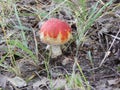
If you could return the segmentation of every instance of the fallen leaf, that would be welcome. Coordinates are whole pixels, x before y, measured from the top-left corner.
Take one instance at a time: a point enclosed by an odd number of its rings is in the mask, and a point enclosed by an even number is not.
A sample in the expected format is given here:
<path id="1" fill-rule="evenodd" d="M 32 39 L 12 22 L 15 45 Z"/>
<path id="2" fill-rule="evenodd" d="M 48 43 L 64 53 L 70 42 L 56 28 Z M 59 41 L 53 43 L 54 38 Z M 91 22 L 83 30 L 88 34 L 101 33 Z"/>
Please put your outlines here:
<path id="1" fill-rule="evenodd" d="M 43 90 L 43 86 L 45 89 L 45 86 L 48 90 L 48 88 L 52 88 L 54 90 L 60 89 L 60 90 L 65 87 L 66 83 L 66 80 L 64 79 L 59 79 L 59 78 L 55 80 L 51 80 L 46 78 L 41 79 L 43 80 L 38 81 L 33 84 L 33 90 Z"/>
<path id="2" fill-rule="evenodd" d="M 27 85 L 26 80 L 25 82 L 22 78 L 15 76 L 17 77 L 11 78 L 6 79 L 14 86 L 19 88 L 23 87 Z"/>
<path id="3" fill-rule="evenodd" d="M 7 81 L 7 77 L 0 74 L 0 87 L 2 87 L 4 89 L 6 86 Z"/>
<path id="4" fill-rule="evenodd" d="M 62 65 L 65 65 L 70 63 L 71 60 L 72 62 L 72 59 L 70 58 L 64 57 L 66 58 L 62 61 Z"/>
<path id="5" fill-rule="evenodd" d="M 53 87 L 55 90 L 60 89 L 60 90 L 65 87 L 66 83 L 66 80 L 64 79 L 58 79 L 60 78 L 57 79 L 52 81 L 52 83 L 51 83 Z"/>
<path id="6" fill-rule="evenodd" d="M 38 81 L 33 84 L 33 90 L 42 90 L 43 87 L 47 87 L 47 83 L 50 81 L 46 78 L 42 78 L 42 80 Z"/>
<path id="7" fill-rule="evenodd" d="M 118 79 L 107 80 L 108 85 L 112 86 L 110 85 L 116 85 L 120 83 L 120 78 L 116 78 Z"/>

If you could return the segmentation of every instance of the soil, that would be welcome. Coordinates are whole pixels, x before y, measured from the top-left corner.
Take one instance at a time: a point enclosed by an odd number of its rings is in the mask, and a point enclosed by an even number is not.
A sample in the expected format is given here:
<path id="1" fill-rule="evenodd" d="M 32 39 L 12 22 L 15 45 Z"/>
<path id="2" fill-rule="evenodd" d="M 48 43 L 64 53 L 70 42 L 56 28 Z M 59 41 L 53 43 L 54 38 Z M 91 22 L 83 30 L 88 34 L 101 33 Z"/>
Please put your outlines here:
<path id="1" fill-rule="evenodd" d="M 77 31 L 78 27 L 77 29 L 76 23 L 74 23 L 75 17 L 73 17 L 73 13 L 68 11 L 68 8 L 64 7 L 59 8 L 61 9 L 56 10 L 52 13 L 49 11 L 52 11 L 58 4 L 53 2 L 52 0 L 18 0 L 16 3 L 18 11 L 21 13 L 20 17 L 19 17 L 21 21 L 23 26 L 27 27 L 28 28 L 24 28 L 26 39 L 27 37 L 27 43 L 28 47 L 36 56 L 38 61 L 37 64 L 33 61 L 31 57 L 27 56 L 28 54 L 19 48 L 17 47 L 12 47 L 11 50 L 15 52 L 12 54 L 16 63 L 15 65 L 19 67 L 19 69 L 16 73 L 6 69 L 6 68 L 0 65 L 0 75 L 4 75 L 4 76 L 12 78 L 16 76 L 18 76 L 25 80 L 27 80 L 27 85 L 18 88 L 8 82 L 5 86 L 5 90 L 52 90 L 48 87 L 50 87 L 50 83 L 49 78 L 51 77 L 53 81 L 53 83 L 57 82 L 56 87 L 61 86 L 60 82 L 64 84 L 64 80 L 66 75 L 70 76 L 72 74 L 73 66 L 75 59 L 76 47 L 76 43 L 77 42 L 73 41 L 62 46 L 62 50 L 63 54 L 62 55 L 58 57 L 53 59 L 49 57 L 49 51 L 46 50 L 46 44 L 42 43 L 39 38 L 39 34 L 38 34 L 41 26 L 43 22 L 49 18 L 53 17 L 61 19 L 69 23 L 72 29 L 73 33 L 73 36 Z M 104 10 L 102 15 L 99 17 L 89 29 L 86 33 L 86 39 L 83 43 L 79 48 L 77 59 L 80 66 L 81 66 L 82 70 L 92 89 L 93 90 L 120 90 L 120 1 L 118 0 L 114 0 L 113 4 L 108 7 Z M 15 27 L 14 23 L 19 26 L 19 22 L 18 22 L 16 17 L 15 14 L 11 14 L 10 16 L 5 18 L 5 28 L 6 36 L 7 36 L 12 40 L 18 39 L 18 40 L 22 41 L 21 38 L 21 31 L 19 27 Z M 2 25 L 0 25 L 0 63 L 4 64 L 4 65 L 13 67 L 15 68 L 16 67 L 12 65 L 10 53 L 8 53 L 8 46 L 5 40 L 5 34 L 3 30 L 2 29 Z M 97 0 L 88 0 L 87 4 L 89 9 L 93 4 L 97 2 Z M 82 90 L 77 88 L 69 89 L 65 89 L 65 87 L 60 88 L 60 90 Z M 36 13 L 35 8 L 36 9 L 41 12 L 37 12 L 44 15 L 40 17 L 33 13 Z M 79 70 L 80 69 L 76 68 L 75 72 L 80 74 Z M 105 3 L 109 1 L 110 0 L 101 0 Z M 45 17 L 46 13 L 47 13 L 51 14 L 49 16 Z M 9 14 L 6 10 L 6 15 Z M 21 15 L 26 13 L 26 16 Z M 20 55 L 23 55 L 27 57 L 23 57 Z M 3 58 L 6 59 L 2 62 Z M 58 90 L 54 88 L 53 90 Z M 1 84 L 0 82 L 0 86 L 2 87 Z M 2 7 L 1 4 L 0 7 Z M 1 8 L 0 11 L 1 13 Z M 19 52 L 18 54 L 16 53 Z M 45 69 L 47 68 L 48 70 Z"/>

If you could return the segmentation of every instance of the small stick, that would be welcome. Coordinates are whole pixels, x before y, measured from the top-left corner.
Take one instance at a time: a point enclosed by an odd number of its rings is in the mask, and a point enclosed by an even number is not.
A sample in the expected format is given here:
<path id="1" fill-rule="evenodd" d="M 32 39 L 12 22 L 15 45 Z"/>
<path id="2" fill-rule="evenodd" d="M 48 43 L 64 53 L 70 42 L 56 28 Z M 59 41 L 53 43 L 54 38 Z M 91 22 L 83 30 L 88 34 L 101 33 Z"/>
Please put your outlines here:
<path id="1" fill-rule="evenodd" d="M 105 59 L 109 56 L 110 52 L 111 49 L 114 43 L 118 36 L 120 32 L 120 28 L 119 30 L 114 38 L 112 43 L 111 44 L 111 45 L 105 54 L 105 55 L 100 64 L 99 67 L 101 67 L 105 61 Z"/>

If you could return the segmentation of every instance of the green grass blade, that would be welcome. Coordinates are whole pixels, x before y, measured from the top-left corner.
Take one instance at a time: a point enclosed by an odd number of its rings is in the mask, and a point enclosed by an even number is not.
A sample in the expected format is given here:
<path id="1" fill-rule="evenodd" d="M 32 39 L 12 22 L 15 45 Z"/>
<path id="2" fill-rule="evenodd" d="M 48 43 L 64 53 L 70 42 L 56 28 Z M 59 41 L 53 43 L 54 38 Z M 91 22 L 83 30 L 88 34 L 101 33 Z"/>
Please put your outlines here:
<path id="1" fill-rule="evenodd" d="M 84 28 L 85 31 L 90 27 L 99 16 L 101 16 L 102 12 L 107 6 L 111 5 L 113 0 L 110 1 L 103 6 L 97 13 L 94 14 L 96 15 L 92 15 L 94 16 L 90 19 L 89 19 L 88 23 Z"/>
<path id="2" fill-rule="evenodd" d="M 30 56 L 35 62 L 37 60 L 35 56 L 31 50 L 30 50 L 18 40 L 11 40 L 10 39 L 9 44 L 17 47 L 21 49 L 27 53 L 29 56 L 30 54 Z"/>
<path id="3" fill-rule="evenodd" d="M 13 4 L 15 13 L 17 19 L 19 24 L 19 28 L 20 28 L 22 32 L 21 31 L 22 37 L 23 41 L 22 39 L 24 45 L 27 47 L 27 42 L 26 38 L 25 33 L 23 30 L 23 27 L 18 14 L 17 8 L 15 4 Z"/>

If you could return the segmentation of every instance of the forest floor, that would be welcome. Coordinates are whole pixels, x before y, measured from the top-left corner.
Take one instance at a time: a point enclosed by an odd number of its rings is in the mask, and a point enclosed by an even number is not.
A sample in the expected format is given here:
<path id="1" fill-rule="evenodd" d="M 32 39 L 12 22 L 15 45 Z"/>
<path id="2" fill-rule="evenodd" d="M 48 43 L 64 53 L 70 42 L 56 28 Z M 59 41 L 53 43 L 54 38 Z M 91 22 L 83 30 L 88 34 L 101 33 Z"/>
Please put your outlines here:
<path id="1" fill-rule="evenodd" d="M 89 17 L 87 16 L 83 19 L 84 23 L 82 27 L 79 22 L 79 18 L 81 18 L 83 14 L 78 15 L 80 6 L 79 2 L 85 0 L 1 0 L 0 3 L 0 90 L 120 90 L 120 0 L 114 0 L 111 4 L 107 5 L 106 3 L 109 3 L 110 0 L 87 0 L 86 5 L 86 10 L 84 10 L 90 14 L 90 10 L 95 7 L 96 13 L 99 12 L 102 7 L 106 6 L 101 12 L 101 13 L 87 29 L 83 34 L 85 36 L 82 40 L 77 38 L 76 36 L 79 31 L 84 25 L 88 23 L 87 21 Z M 50 55 L 49 50 L 46 50 L 46 45 L 40 41 L 39 35 L 39 31 L 42 24 L 44 22 L 48 19 L 54 17 L 65 21 L 69 24 L 72 29 L 73 39 L 64 45 L 62 47 L 61 45 L 63 54 L 55 58 L 51 58 Z M 77 45 L 77 40 L 80 40 L 81 45 Z M 74 3 L 72 7 L 71 3 Z M 75 6 L 76 12 L 74 9 Z"/>

